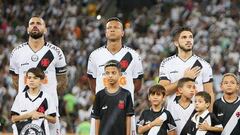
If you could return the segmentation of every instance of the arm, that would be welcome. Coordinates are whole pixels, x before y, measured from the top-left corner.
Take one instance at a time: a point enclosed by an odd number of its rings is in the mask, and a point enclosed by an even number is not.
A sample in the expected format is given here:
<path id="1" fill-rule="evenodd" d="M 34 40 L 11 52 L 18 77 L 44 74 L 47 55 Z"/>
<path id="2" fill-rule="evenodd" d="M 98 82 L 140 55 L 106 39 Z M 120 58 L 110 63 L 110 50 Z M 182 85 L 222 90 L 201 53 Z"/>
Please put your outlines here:
<path id="1" fill-rule="evenodd" d="M 130 135 L 131 131 L 131 116 L 127 116 L 126 119 L 126 135 Z"/>
<path id="2" fill-rule="evenodd" d="M 15 74 L 13 75 L 12 76 L 13 85 L 14 89 L 16 89 L 18 92 L 18 86 L 19 76 L 16 74 Z"/>
<path id="3" fill-rule="evenodd" d="M 138 92 L 141 88 L 142 84 L 142 79 L 133 79 L 134 87 L 134 92 Z"/>
<path id="4" fill-rule="evenodd" d="M 56 117 L 54 116 L 49 115 L 45 115 L 44 118 L 49 122 L 54 124 L 55 122 L 56 124 Z"/>
<path id="5" fill-rule="evenodd" d="M 213 91 L 213 83 L 211 82 L 207 82 L 209 83 L 206 83 L 202 86 L 204 86 L 204 90 L 209 93 L 209 94 L 211 97 L 211 104 L 209 108 L 210 113 L 211 112 L 213 108 L 213 104 L 215 100 L 215 95 Z"/>
<path id="6" fill-rule="evenodd" d="M 171 95 L 175 93 L 177 89 L 177 85 L 178 81 L 173 83 L 172 83 L 168 80 L 160 80 L 159 83 L 160 85 L 164 86 L 164 87 L 166 90 L 166 95 Z"/>
<path id="7" fill-rule="evenodd" d="M 174 130 L 169 131 L 167 134 L 168 135 L 177 135 L 175 128 Z"/>
<path id="8" fill-rule="evenodd" d="M 96 86 L 96 79 L 94 78 L 88 77 L 88 82 L 91 90 L 93 94 L 95 94 Z"/>
<path id="9" fill-rule="evenodd" d="M 55 76 L 57 77 L 57 88 L 58 92 L 63 93 L 65 92 L 63 91 L 67 89 L 67 87 L 68 79 L 66 74 L 63 74 Z"/>
<path id="10" fill-rule="evenodd" d="M 160 117 L 157 117 L 157 118 L 148 124 L 147 125 L 139 126 L 138 129 L 138 133 L 142 134 L 151 129 L 152 127 L 157 126 L 161 126 L 163 124 L 163 120 L 160 119 Z"/>
<path id="11" fill-rule="evenodd" d="M 99 119 L 95 119 L 95 135 L 99 135 L 99 134 L 100 120 Z"/>
<path id="12" fill-rule="evenodd" d="M 205 122 L 201 124 L 199 124 L 199 129 L 200 129 L 204 131 L 208 131 L 219 132 L 223 131 L 223 127 L 211 126 L 206 122 Z"/>
<path id="13" fill-rule="evenodd" d="M 14 124 L 15 122 L 24 120 L 29 119 L 34 119 L 35 120 L 41 118 L 39 117 L 44 117 L 44 114 L 36 111 L 35 109 L 34 111 L 27 113 L 26 113 L 22 115 L 13 115 L 11 119 Z"/>

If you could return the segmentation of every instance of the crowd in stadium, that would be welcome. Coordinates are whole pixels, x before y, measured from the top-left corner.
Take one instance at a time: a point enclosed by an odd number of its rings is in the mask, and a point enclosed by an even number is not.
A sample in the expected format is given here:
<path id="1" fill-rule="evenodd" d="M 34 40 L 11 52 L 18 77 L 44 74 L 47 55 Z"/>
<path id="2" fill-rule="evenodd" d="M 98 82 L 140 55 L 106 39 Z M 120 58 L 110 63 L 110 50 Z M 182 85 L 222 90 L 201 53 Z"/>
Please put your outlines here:
<path id="1" fill-rule="evenodd" d="M 106 18 L 96 19 L 98 9 L 104 4 L 105 0 L 82 1 L 74 0 L 61 0 L 39 1 L 25 0 L 27 1 L 17 1 L 12 0 L 8 1 L 0 1 L 0 77 L 0 119 L 1 127 L 0 131 L 11 132 L 10 111 L 14 98 L 16 95 L 16 91 L 12 86 L 11 76 L 9 74 L 9 63 L 10 53 L 12 49 L 21 43 L 27 41 L 27 36 L 26 28 L 29 18 L 34 15 L 39 15 L 43 17 L 47 24 L 48 32 L 45 39 L 57 45 L 64 51 L 68 65 L 68 76 L 69 80 L 68 87 L 64 94 L 59 95 L 60 103 L 60 111 L 62 128 L 63 132 L 77 132 L 80 125 L 89 122 L 90 116 L 91 106 L 93 102 L 93 96 L 88 85 L 86 71 L 87 62 L 89 54 L 95 49 L 105 44 L 104 23 Z M 175 47 L 172 41 L 171 31 L 174 26 L 181 25 L 186 25 L 192 28 L 194 35 L 194 52 L 209 62 L 213 69 L 213 79 L 215 93 L 218 99 L 221 95 L 220 83 L 223 73 L 230 72 L 238 75 L 238 71 L 240 56 L 240 2 L 236 0 L 215 0 L 211 1 L 205 0 L 199 0 L 195 1 L 189 0 L 184 1 L 178 0 L 158 0 L 155 5 L 148 8 L 146 7 L 136 8 L 127 16 L 122 15 L 121 10 L 117 11 L 116 16 L 123 20 L 125 31 L 124 44 L 136 50 L 140 55 L 143 61 L 144 71 L 144 82 L 140 91 L 135 96 L 135 112 L 138 117 L 143 109 L 147 107 L 147 91 L 149 87 L 158 82 L 159 66 L 161 61 L 165 58 L 175 53 Z"/>

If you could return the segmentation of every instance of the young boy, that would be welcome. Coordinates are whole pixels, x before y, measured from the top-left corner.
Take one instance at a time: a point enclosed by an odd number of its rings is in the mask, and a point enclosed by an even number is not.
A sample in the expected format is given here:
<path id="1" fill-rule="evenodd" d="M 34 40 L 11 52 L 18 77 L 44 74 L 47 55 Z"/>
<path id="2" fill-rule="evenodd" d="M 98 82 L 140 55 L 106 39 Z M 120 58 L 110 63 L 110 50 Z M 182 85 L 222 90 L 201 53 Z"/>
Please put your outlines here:
<path id="1" fill-rule="evenodd" d="M 222 133 L 222 135 L 240 135 L 240 111 L 240 98 L 238 97 L 239 83 L 237 76 L 231 73 L 225 73 L 223 77 L 221 83 L 221 88 L 223 91 L 223 97 L 215 101 L 213 108 L 213 112 L 217 117 L 223 125 L 224 129 Z"/>
<path id="2" fill-rule="evenodd" d="M 20 93 L 16 96 L 15 100 L 11 109 L 11 113 L 12 117 L 11 119 L 14 124 L 12 125 L 13 129 L 14 135 L 31 134 L 29 133 L 35 132 L 35 134 L 45 134 L 47 135 L 51 133 L 49 133 L 49 129 L 48 122 L 53 123 L 57 122 L 56 121 L 56 109 L 51 98 L 45 93 L 40 89 L 43 80 L 45 76 L 44 72 L 39 68 L 31 68 L 27 71 L 26 76 L 26 84 L 27 84 L 29 88 L 27 90 Z"/>
<path id="3" fill-rule="evenodd" d="M 218 135 L 218 134 L 220 135 L 222 130 L 223 130 L 222 124 L 220 122 L 216 117 L 214 114 L 209 112 L 208 109 L 211 103 L 211 97 L 207 92 L 203 91 L 202 92 L 198 92 L 195 96 L 195 107 L 196 113 L 192 116 L 191 120 L 188 121 L 187 124 L 189 128 L 188 129 L 187 135 Z"/>
<path id="4" fill-rule="evenodd" d="M 95 100 L 93 107 L 92 114 L 91 112 L 91 117 L 95 119 L 95 135 L 130 135 L 131 120 L 131 116 L 134 115 L 133 102 L 132 103 L 131 93 L 127 90 L 119 86 L 119 80 L 121 76 L 121 67 L 119 62 L 115 60 L 111 60 L 106 63 L 104 68 L 107 85 L 104 89 L 99 91 L 96 95 Z"/>
<path id="5" fill-rule="evenodd" d="M 176 129 L 177 135 L 183 134 L 184 133 L 183 129 L 185 129 L 184 127 L 190 117 L 193 113 L 194 109 L 194 105 L 192 101 L 192 97 L 194 96 L 196 91 L 195 82 L 193 79 L 189 78 L 183 78 L 179 80 L 177 85 L 178 89 L 178 92 L 181 94 L 180 99 L 173 101 L 171 106 L 168 106 L 167 110 L 169 110 L 172 115 L 177 126 Z"/>
<path id="6" fill-rule="evenodd" d="M 165 91 L 166 92 L 164 87 L 160 85 L 154 85 L 149 89 L 148 98 L 151 104 L 151 108 L 143 111 L 137 123 L 137 130 L 139 134 L 148 135 L 174 135 L 176 134 L 175 127 L 176 129 L 176 125 L 170 112 L 163 108 L 163 103 L 165 95 Z"/>

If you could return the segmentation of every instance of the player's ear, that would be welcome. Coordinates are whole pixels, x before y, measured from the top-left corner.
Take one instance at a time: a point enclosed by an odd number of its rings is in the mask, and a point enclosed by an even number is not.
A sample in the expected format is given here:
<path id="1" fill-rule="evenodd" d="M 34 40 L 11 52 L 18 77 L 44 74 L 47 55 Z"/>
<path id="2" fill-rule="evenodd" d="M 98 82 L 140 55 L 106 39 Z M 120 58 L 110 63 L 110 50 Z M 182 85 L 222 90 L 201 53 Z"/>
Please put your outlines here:
<path id="1" fill-rule="evenodd" d="M 124 30 L 122 30 L 122 35 L 121 35 L 123 38 L 124 34 Z"/>
<path id="2" fill-rule="evenodd" d="M 176 47 L 180 46 L 179 45 L 179 42 L 178 44 L 177 40 L 173 40 L 175 41 L 173 42 Z"/>

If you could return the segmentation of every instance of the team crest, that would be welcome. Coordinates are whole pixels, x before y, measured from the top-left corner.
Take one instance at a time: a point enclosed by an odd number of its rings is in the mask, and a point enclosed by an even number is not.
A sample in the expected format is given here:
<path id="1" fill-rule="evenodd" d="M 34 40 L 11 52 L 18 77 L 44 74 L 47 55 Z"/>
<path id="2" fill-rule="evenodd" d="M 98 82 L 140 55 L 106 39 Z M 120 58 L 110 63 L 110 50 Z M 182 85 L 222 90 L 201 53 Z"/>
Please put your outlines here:
<path id="1" fill-rule="evenodd" d="M 240 115 L 240 112 L 238 112 L 240 111 L 236 112 L 236 115 L 239 119 Z"/>
<path id="2" fill-rule="evenodd" d="M 41 60 L 41 66 L 44 67 L 48 67 L 48 66 L 50 62 L 48 58 L 45 58 Z"/>
<path id="3" fill-rule="evenodd" d="M 35 54 L 31 56 L 31 60 L 34 62 L 38 61 L 39 57 Z"/>
<path id="4" fill-rule="evenodd" d="M 20 135 L 45 135 L 43 131 L 38 125 L 34 124 L 30 124 L 32 123 L 25 125 L 21 131 Z"/>
<path id="5" fill-rule="evenodd" d="M 126 69 L 128 67 L 129 63 L 127 60 L 121 60 L 120 62 L 121 68 Z"/>
<path id="6" fill-rule="evenodd" d="M 125 108 L 125 104 L 123 100 L 120 100 L 118 104 L 118 108 L 121 110 L 123 110 Z"/>

